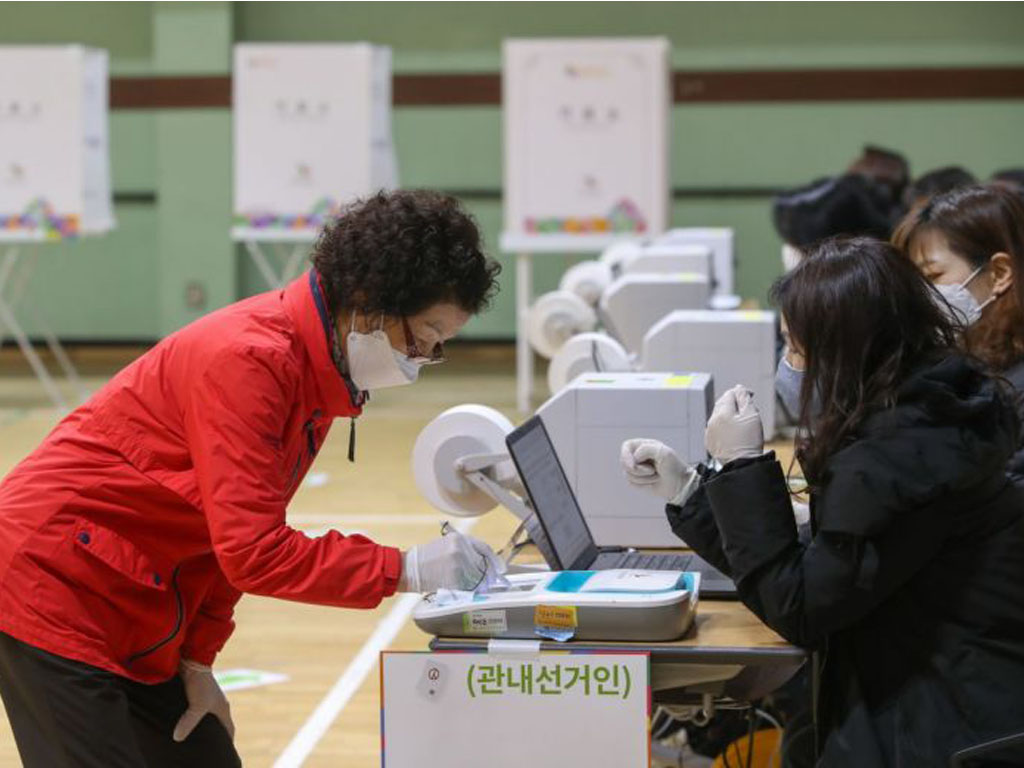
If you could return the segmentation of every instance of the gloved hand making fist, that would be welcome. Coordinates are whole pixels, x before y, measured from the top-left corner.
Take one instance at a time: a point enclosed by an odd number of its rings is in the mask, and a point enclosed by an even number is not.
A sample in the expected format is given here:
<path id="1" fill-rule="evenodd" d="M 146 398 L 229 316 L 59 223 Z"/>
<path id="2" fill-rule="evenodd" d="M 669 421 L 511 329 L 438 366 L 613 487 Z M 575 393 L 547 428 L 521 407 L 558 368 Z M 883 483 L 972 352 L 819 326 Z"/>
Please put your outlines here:
<path id="1" fill-rule="evenodd" d="M 764 450 L 763 428 L 759 412 L 753 401 L 753 394 L 743 386 L 737 385 L 723 394 L 716 403 L 707 425 L 705 436 L 705 445 L 709 454 L 723 465 L 740 458 L 754 458 L 763 454 Z"/>
<path id="2" fill-rule="evenodd" d="M 233 741 L 235 729 L 231 716 L 228 700 L 216 680 L 210 667 L 190 660 L 182 659 L 179 665 L 179 675 L 183 682 L 188 706 L 173 730 L 173 740 L 179 742 L 184 741 L 206 715 L 211 714 L 217 716 Z"/>
<path id="3" fill-rule="evenodd" d="M 634 487 L 643 488 L 672 504 L 682 505 L 698 486 L 699 478 L 695 470 L 685 464 L 670 447 L 657 440 L 641 438 L 624 441 L 621 449 L 620 460 L 628 480 Z"/>
<path id="4" fill-rule="evenodd" d="M 470 591 L 478 588 L 489 578 L 500 579 L 506 570 L 505 564 L 486 543 L 457 531 L 446 524 L 442 536 L 425 544 L 414 547 L 402 554 L 402 573 L 399 580 L 398 591 L 427 593 L 443 589 Z"/>

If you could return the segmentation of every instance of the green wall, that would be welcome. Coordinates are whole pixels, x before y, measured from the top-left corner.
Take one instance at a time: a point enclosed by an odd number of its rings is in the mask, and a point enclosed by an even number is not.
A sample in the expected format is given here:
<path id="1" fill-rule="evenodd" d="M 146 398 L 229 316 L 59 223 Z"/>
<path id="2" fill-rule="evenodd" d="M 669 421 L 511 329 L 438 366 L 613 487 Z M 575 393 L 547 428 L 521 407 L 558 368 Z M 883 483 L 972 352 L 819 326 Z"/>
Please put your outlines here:
<path id="1" fill-rule="evenodd" d="M 10 3 L 0 3 L 0 43 L 81 42 L 109 49 L 113 74 L 221 74 L 229 72 L 231 43 L 238 41 L 369 41 L 392 46 L 397 72 L 498 71 L 501 39 L 508 36 L 663 35 L 672 40 L 674 67 L 704 69 L 1024 65 L 1024 5 L 1017 3 L 316 3 Z M 227 238 L 230 206 L 230 116 L 227 110 L 116 111 L 111 118 L 114 183 L 118 193 L 155 193 L 156 203 L 136 202 L 117 205 L 118 230 L 103 239 L 46 247 L 28 301 L 45 299 L 52 325 L 62 337 L 80 339 L 157 338 L 198 315 L 184 303 L 187 284 L 199 282 L 211 308 L 263 288 L 258 274 Z M 690 105 L 673 109 L 672 183 L 683 188 L 762 187 L 797 184 L 843 167 L 865 142 L 903 149 L 917 171 L 956 162 L 983 176 L 1000 167 L 1024 165 L 1024 101 L 944 102 Z M 403 108 L 395 111 L 394 124 L 402 184 L 485 192 L 466 199 L 494 251 L 501 222 L 501 125 L 499 108 Z M 724 199 L 698 196 L 674 201 L 672 221 L 679 225 L 730 225 L 737 229 L 740 292 L 760 300 L 779 269 L 779 244 L 770 225 L 767 198 Z M 466 335 L 507 338 L 513 333 L 512 265 L 507 263 L 503 293 L 491 312 L 473 322 Z M 536 280 L 540 291 L 553 285 L 567 262 L 563 256 L 540 257 Z"/>

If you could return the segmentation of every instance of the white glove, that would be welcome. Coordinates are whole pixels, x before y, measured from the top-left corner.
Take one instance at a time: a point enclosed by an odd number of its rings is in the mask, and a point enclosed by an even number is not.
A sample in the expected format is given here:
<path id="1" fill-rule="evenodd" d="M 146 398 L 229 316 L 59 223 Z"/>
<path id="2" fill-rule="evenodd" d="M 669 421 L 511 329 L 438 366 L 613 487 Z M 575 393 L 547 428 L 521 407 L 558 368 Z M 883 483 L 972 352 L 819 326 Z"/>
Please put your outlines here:
<path id="1" fill-rule="evenodd" d="M 620 459 L 622 466 L 631 485 L 648 490 L 672 504 L 681 506 L 699 485 L 699 477 L 694 469 L 686 465 L 669 446 L 657 440 L 640 438 L 625 441 L 622 445 Z"/>
<path id="2" fill-rule="evenodd" d="M 220 720 L 232 740 L 234 739 L 235 727 L 231 718 L 229 704 L 223 692 L 215 679 L 211 668 L 193 661 L 182 659 L 179 665 L 179 674 L 183 681 L 188 707 L 174 728 L 173 739 L 178 742 L 184 741 L 206 714 L 213 714 Z"/>
<path id="3" fill-rule="evenodd" d="M 402 572 L 397 591 L 426 593 L 444 589 L 472 591 L 492 580 L 500 579 L 507 567 L 486 543 L 446 526 L 444 534 L 440 537 L 403 553 Z"/>
<path id="4" fill-rule="evenodd" d="M 738 458 L 752 458 L 762 455 L 764 451 L 763 428 L 759 412 L 753 401 L 753 394 L 743 386 L 737 385 L 723 394 L 716 403 L 707 425 L 705 436 L 705 445 L 709 454 L 723 465 Z"/>

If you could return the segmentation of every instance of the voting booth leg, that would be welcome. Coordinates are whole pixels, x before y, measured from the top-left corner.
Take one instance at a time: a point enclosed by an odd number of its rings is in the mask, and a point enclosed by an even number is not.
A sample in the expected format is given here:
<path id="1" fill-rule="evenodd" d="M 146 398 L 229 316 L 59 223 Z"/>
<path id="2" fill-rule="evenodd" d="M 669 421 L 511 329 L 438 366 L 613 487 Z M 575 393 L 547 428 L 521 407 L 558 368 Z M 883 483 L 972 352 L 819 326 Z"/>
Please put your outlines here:
<path id="1" fill-rule="evenodd" d="M 270 260 L 258 241 L 246 240 L 244 244 L 246 249 L 268 286 L 272 290 L 282 289 L 299 274 L 308 243 L 296 243 L 289 255 L 285 245 L 279 243 L 280 251 L 275 248 L 275 244 L 268 244 L 280 261 L 283 255 L 284 265 L 279 276 Z"/>
<path id="2" fill-rule="evenodd" d="M 303 243 L 299 243 L 294 245 L 285 265 L 282 277 L 282 287 L 290 282 L 299 275 L 302 270 L 302 263 L 306 253 L 307 244 Z"/>
<path id="3" fill-rule="evenodd" d="M 7 285 L 14 270 L 19 254 L 19 247 L 11 246 L 6 252 L 0 264 L 0 341 L 5 330 L 10 332 L 22 352 L 47 395 L 58 409 L 67 411 L 67 404 L 47 369 L 31 344 L 26 334 L 14 315 L 14 306 L 23 291 L 25 279 L 20 280 L 21 294 L 12 293 L 12 299 L 5 298 Z"/>
<path id="4" fill-rule="evenodd" d="M 532 297 L 532 268 L 531 255 L 527 253 L 519 253 L 516 257 L 516 376 L 517 408 L 520 413 L 526 415 L 531 411 L 533 382 L 533 356 L 528 337 L 528 323 L 530 304 Z"/>
<path id="5" fill-rule="evenodd" d="M 74 389 L 80 403 L 84 403 L 88 398 L 90 393 L 85 386 L 76 368 L 42 313 L 30 302 L 24 308 L 36 329 L 40 333 L 65 376 Z M 27 295 L 27 286 L 39 256 L 39 246 L 35 244 L 29 247 L 22 272 L 13 292 L 14 300 L 18 304 L 11 307 L 12 313 L 20 304 L 22 298 Z"/>

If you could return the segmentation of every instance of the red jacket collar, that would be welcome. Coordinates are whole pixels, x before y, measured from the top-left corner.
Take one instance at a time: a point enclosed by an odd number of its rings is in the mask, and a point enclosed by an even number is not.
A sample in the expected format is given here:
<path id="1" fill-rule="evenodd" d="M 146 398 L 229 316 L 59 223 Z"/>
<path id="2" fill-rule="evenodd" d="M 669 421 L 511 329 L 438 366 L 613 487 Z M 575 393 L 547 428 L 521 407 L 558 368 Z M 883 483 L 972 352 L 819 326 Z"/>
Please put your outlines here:
<path id="1" fill-rule="evenodd" d="M 331 337 L 336 331 L 328 310 L 321 284 L 315 270 L 311 269 L 289 284 L 282 292 L 282 299 L 285 310 L 297 329 L 311 361 L 316 382 L 326 407 L 326 416 L 359 416 L 365 397 L 348 378 L 340 373 L 334 363 L 331 353 Z"/>

